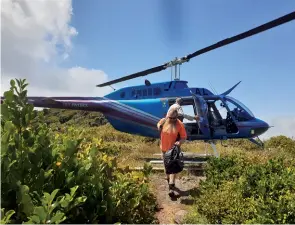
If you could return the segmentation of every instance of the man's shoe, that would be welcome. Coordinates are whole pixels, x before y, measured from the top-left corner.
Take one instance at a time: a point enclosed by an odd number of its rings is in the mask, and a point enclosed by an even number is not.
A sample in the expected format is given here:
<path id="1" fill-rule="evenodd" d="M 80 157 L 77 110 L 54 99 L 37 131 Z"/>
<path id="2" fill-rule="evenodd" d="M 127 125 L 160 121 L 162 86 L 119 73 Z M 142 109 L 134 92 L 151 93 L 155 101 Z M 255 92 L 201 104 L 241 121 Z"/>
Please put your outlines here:
<path id="1" fill-rule="evenodd" d="M 171 198 L 175 196 L 175 194 L 173 190 L 169 190 L 169 193 L 168 194 Z"/>
<path id="2" fill-rule="evenodd" d="M 175 194 L 173 190 L 175 186 L 175 184 L 169 184 L 169 196 L 171 197 L 175 196 Z"/>

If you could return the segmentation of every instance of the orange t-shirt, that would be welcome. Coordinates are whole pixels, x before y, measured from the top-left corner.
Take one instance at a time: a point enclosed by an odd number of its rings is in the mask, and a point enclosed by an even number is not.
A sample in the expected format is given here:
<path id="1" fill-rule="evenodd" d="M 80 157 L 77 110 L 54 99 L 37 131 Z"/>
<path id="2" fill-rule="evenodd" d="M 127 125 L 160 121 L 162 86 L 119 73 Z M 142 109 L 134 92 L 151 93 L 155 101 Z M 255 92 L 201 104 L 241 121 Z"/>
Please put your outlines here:
<path id="1" fill-rule="evenodd" d="M 177 118 L 176 127 L 177 132 L 173 133 L 169 133 L 162 131 L 161 134 L 161 138 L 160 147 L 163 152 L 165 152 L 172 148 L 172 147 L 176 141 L 179 132 L 179 134 L 181 139 L 185 139 L 187 138 L 187 134 L 183 123 L 179 120 Z M 163 118 L 158 122 L 157 127 L 159 128 L 162 123 L 164 122 L 165 118 Z"/>

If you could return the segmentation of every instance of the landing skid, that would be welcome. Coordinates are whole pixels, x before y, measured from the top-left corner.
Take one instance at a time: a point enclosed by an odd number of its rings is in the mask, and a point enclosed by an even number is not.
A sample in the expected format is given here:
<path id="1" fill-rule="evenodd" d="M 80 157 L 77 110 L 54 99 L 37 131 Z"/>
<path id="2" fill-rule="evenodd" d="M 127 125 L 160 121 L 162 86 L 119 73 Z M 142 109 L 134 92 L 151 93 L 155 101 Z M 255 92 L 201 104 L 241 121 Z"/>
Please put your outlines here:
<path id="1" fill-rule="evenodd" d="M 256 137 L 259 141 L 259 142 L 256 140 L 252 138 L 249 138 L 248 140 L 262 148 L 264 148 L 264 143 L 260 140 L 258 136 Z"/>
<path id="2" fill-rule="evenodd" d="M 212 140 L 208 140 L 210 141 L 204 141 L 210 144 L 214 152 L 214 156 L 217 158 L 221 157 L 220 156 L 219 152 L 218 152 L 214 141 Z"/>

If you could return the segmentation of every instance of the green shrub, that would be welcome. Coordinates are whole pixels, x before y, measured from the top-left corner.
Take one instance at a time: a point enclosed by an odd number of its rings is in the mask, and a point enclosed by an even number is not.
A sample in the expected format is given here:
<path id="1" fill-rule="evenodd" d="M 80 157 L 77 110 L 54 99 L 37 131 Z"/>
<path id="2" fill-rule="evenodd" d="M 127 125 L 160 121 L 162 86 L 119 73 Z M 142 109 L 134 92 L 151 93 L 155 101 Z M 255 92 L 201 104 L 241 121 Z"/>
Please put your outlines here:
<path id="1" fill-rule="evenodd" d="M 205 184 L 216 185 L 217 187 L 225 180 L 229 181 L 230 179 L 231 181 L 241 176 L 247 164 L 246 163 L 241 157 L 235 155 L 231 155 L 227 157 L 215 158 L 209 158 L 207 165 L 205 167 L 206 180 Z"/>
<path id="2" fill-rule="evenodd" d="M 69 127 L 63 132 L 54 135 L 43 121 L 41 113 L 37 113 L 27 101 L 25 88 L 27 85 L 24 80 L 16 80 L 17 84 L 12 79 L 10 91 L 4 93 L 5 99 L 1 107 L 1 124 L 2 128 L 1 139 L 1 198 L 2 222 L 7 223 L 119 223 L 153 223 L 156 204 L 154 196 L 148 190 L 147 177 L 142 172 L 140 177 L 134 177 L 130 172 L 116 171 L 116 162 L 109 152 L 117 152 L 106 145 L 99 139 L 91 139 L 89 135 Z M 123 197 L 135 199 L 127 202 Z"/>
<path id="3" fill-rule="evenodd" d="M 150 193 L 149 188 L 143 175 L 136 175 L 136 173 L 127 173 L 125 176 L 121 173 L 116 173 L 116 180 L 113 184 L 110 190 L 112 197 L 114 209 L 114 214 L 119 222 L 126 223 L 133 223 L 137 224 L 145 221 L 145 223 L 152 223 L 156 222 L 155 218 L 152 216 L 156 209 L 156 204 L 150 204 L 157 201 L 154 195 Z"/>
<path id="4" fill-rule="evenodd" d="M 71 125 L 69 126 L 84 127 L 99 126 L 107 124 L 108 122 L 104 116 L 99 112 L 92 112 L 80 110 L 62 109 L 43 109 L 44 117 L 45 122 L 51 127 L 58 128 L 60 128 L 66 125 L 66 126 Z"/>
<path id="5" fill-rule="evenodd" d="M 248 162 L 246 157 L 237 155 L 211 159 L 205 171 L 207 176 L 206 180 L 200 183 L 200 194 L 195 200 L 195 204 L 191 212 L 186 219 L 186 222 L 201 223 L 205 222 L 212 223 L 274 223 L 278 224 L 289 223 L 295 223 L 295 209 L 294 205 L 295 193 L 295 165 L 289 163 L 283 158 L 278 157 L 267 161 L 266 163 L 254 164 Z"/>
<path id="6" fill-rule="evenodd" d="M 257 202 L 256 213 L 256 217 L 251 220 L 251 222 L 258 223 L 295 223 L 295 209 L 294 205 L 295 193 L 295 167 L 286 167 L 282 159 L 275 159 L 273 160 L 269 160 L 267 164 L 263 165 L 251 165 L 244 173 L 239 182 L 240 191 L 244 198 L 253 198 Z"/>
<path id="7" fill-rule="evenodd" d="M 228 181 L 221 184 L 218 189 L 214 188 L 215 187 L 207 188 L 202 192 L 201 196 L 197 199 L 196 204 L 198 208 L 198 213 L 206 218 L 209 223 L 217 224 L 226 223 L 236 223 L 240 224 L 253 215 L 255 211 L 254 203 L 251 198 L 243 198 L 242 194 L 237 189 L 237 185 L 232 181 Z"/>
<path id="8" fill-rule="evenodd" d="M 242 149 L 245 150 L 249 151 L 250 150 L 261 150 L 261 147 L 260 147 L 246 139 L 232 139 L 225 141 L 225 143 L 224 144 L 229 147 L 237 147 Z"/>
<path id="9" fill-rule="evenodd" d="M 270 139 L 266 141 L 266 145 L 265 143 L 266 148 L 273 148 L 277 150 L 284 151 L 291 153 L 295 155 L 295 140 L 292 140 L 292 139 L 282 135 L 278 136 L 272 137 Z"/>

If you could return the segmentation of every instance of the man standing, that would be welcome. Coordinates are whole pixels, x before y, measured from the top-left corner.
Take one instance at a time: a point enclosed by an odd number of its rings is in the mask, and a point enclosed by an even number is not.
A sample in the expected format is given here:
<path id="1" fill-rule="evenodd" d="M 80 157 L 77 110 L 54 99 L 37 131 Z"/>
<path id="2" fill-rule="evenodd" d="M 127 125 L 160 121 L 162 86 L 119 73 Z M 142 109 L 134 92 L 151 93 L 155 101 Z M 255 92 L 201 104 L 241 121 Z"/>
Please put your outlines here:
<path id="1" fill-rule="evenodd" d="M 182 123 L 184 118 L 190 121 L 197 120 L 195 121 L 200 121 L 199 116 L 191 116 L 186 114 L 185 115 L 181 106 L 182 100 L 181 98 L 176 98 L 176 100 L 174 104 L 170 106 L 169 111 L 168 109 L 167 116 L 171 110 L 176 110 L 178 113 L 178 118 Z"/>

